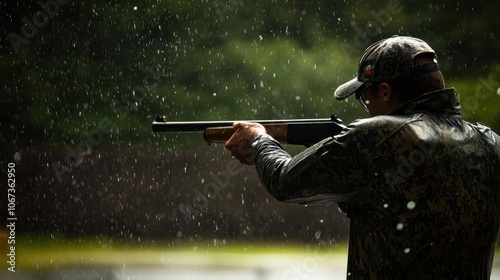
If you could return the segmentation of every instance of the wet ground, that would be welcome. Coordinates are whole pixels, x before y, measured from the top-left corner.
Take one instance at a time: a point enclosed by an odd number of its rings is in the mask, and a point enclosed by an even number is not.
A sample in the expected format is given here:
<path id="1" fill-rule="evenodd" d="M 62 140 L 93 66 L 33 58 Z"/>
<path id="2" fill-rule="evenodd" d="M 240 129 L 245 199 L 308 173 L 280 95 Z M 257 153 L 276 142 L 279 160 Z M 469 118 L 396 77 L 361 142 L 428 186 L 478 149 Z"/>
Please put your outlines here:
<path id="1" fill-rule="evenodd" d="M 136 258 L 133 265 L 123 264 L 118 263 L 105 265 L 76 265 L 54 266 L 47 268 L 39 268 L 30 272 L 20 271 L 12 273 L 6 271 L 0 272 L 0 279 L 23 279 L 30 280 L 34 279 L 47 280 L 92 280 L 96 279 L 109 280 L 131 280 L 135 279 L 156 280 L 164 279 L 173 280 L 195 279 L 220 280 L 230 279 L 247 280 L 272 280 L 277 279 L 284 280 L 315 279 L 319 280 L 326 279 L 345 279 L 346 263 L 345 254 L 322 254 L 318 253 L 302 254 L 271 254 L 225 253 L 219 254 L 187 253 L 169 254 L 160 255 L 150 254 L 142 257 L 145 261 L 139 264 Z"/>
<path id="2" fill-rule="evenodd" d="M 30 273 L 19 271 L 15 273 L 4 271 L 0 273 L 0 279 L 22 279 L 30 280 L 34 279 L 47 280 L 131 280 L 137 279 L 152 280 L 166 279 L 171 280 L 203 279 L 212 280 L 236 279 L 241 280 L 303 280 L 307 279 L 322 280 L 327 280 L 345 279 L 346 266 L 338 259 L 331 259 L 320 262 L 312 258 L 294 259 L 277 259 L 271 261 L 264 257 L 261 264 L 257 266 L 245 264 L 238 266 L 214 266 L 210 265 L 180 266 L 145 265 L 141 266 L 69 266 L 54 268 L 48 270 L 40 269 Z M 491 280 L 500 280 L 500 268 L 494 267 Z"/>

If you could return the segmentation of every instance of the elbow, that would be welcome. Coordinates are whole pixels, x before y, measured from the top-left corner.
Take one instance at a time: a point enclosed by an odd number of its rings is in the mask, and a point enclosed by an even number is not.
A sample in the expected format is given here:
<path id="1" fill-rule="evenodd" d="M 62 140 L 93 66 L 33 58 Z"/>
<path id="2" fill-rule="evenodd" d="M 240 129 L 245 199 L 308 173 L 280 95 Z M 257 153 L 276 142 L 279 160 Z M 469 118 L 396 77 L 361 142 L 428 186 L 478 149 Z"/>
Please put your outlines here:
<path id="1" fill-rule="evenodd" d="M 299 198 L 300 200 L 300 196 L 296 196 L 299 194 L 291 192 L 292 188 L 291 186 L 287 185 L 279 184 L 281 185 L 274 185 L 274 188 L 267 188 L 267 190 L 277 201 L 287 203 L 297 203 L 297 199 Z"/>
<path id="2" fill-rule="evenodd" d="M 268 188 L 266 187 L 267 190 L 270 195 L 274 197 L 277 201 L 284 202 L 287 200 L 287 195 L 283 192 L 274 188 Z"/>
<path id="3" fill-rule="evenodd" d="M 290 198 L 288 193 L 285 190 L 284 186 L 280 184 L 274 184 L 270 182 L 264 183 L 266 182 L 263 182 L 266 189 L 269 194 L 274 197 L 277 201 L 284 202 L 285 202 Z"/>
<path id="4" fill-rule="evenodd" d="M 287 197 L 286 197 L 282 195 L 281 196 L 272 194 L 275 199 L 280 202 L 285 202 L 287 201 Z"/>

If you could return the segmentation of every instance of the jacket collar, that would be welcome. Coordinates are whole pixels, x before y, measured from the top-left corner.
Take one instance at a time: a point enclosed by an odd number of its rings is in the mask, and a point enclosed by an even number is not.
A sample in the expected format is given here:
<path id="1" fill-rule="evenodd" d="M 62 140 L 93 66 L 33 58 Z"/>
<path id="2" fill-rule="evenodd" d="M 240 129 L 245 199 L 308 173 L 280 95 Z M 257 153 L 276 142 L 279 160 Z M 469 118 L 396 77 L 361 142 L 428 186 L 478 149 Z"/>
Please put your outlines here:
<path id="1" fill-rule="evenodd" d="M 409 101 L 401 106 L 388 113 L 388 115 L 399 115 L 419 113 L 424 113 L 436 115 L 443 115 L 447 116 L 456 115 L 461 115 L 461 108 L 457 93 L 453 87 L 448 89 L 438 90 L 427 93 Z"/>

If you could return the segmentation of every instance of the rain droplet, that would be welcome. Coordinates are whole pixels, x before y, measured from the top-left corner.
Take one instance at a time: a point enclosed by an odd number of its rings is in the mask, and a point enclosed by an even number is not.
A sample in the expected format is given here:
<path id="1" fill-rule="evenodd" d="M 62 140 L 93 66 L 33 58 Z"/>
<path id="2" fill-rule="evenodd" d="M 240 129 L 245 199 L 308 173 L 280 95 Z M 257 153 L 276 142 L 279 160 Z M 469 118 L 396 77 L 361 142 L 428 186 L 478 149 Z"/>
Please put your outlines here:
<path id="1" fill-rule="evenodd" d="M 321 231 L 317 231 L 314 236 L 315 236 L 316 239 L 319 239 L 321 236 Z"/>
<path id="2" fill-rule="evenodd" d="M 384 208 L 388 208 L 388 204 L 386 202 L 383 206 Z"/>
<path id="3" fill-rule="evenodd" d="M 403 230 L 404 226 L 404 224 L 402 223 L 398 223 L 396 227 L 396 229 L 400 231 Z"/>
<path id="4" fill-rule="evenodd" d="M 407 204 L 407 209 L 409 210 L 413 210 L 415 208 L 416 204 L 414 201 L 409 201 Z"/>
<path id="5" fill-rule="evenodd" d="M 404 251 L 405 254 L 408 254 L 410 252 L 410 248 L 405 248 Z"/>

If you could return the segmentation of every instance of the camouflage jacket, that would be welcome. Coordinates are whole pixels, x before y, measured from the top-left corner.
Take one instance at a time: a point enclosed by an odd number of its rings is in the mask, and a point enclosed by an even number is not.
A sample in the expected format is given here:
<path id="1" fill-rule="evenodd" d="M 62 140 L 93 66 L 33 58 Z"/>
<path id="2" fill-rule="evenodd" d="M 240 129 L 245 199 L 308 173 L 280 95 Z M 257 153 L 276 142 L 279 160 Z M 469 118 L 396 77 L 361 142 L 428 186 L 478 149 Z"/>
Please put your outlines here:
<path id="1" fill-rule="evenodd" d="M 349 206 L 350 229 L 347 279 L 489 279 L 496 240 L 500 224 L 500 137 L 484 125 L 465 122 L 462 118 L 458 96 L 454 89 L 447 89 L 426 94 L 385 115 L 354 121 L 340 134 L 323 140 L 293 158 L 269 135 L 259 136 L 252 145 L 257 171 L 262 182 L 270 193 L 279 200 L 292 203 L 326 203 L 333 202 Z"/>

